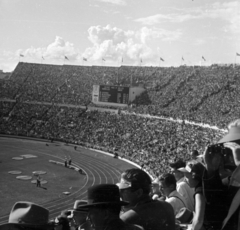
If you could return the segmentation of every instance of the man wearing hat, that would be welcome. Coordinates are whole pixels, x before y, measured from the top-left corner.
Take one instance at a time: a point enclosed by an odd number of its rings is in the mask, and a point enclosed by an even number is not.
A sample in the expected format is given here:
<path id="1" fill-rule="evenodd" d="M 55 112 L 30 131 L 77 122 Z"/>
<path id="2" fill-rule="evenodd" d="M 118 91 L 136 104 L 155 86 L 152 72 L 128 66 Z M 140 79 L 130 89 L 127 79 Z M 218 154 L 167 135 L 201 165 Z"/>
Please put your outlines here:
<path id="1" fill-rule="evenodd" d="M 124 213 L 120 217 L 125 223 L 141 225 L 146 230 L 175 230 L 175 219 L 173 209 L 171 205 L 164 201 L 154 200 L 150 197 L 151 187 L 152 182 L 150 176 L 146 172 L 142 170 L 137 168 L 132 168 L 134 169 L 129 169 L 122 173 L 120 182 L 117 184 L 120 190 L 121 197 L 123 201 L 130 202 L 124 205 Z"/>
<path id="2" fill-rule="evenodd" d="M 183 168 L 187 165 L 186 164 L 183 160 L 179 159 L 180 160 L 170 163 L 169 165 L 171 169 L 172 174 L 174 175 L 177 182 L 177 186 L 176 189 L 178 193 L 180 193 L 181 196 L 183 196 L 186 202 L 186 206 L 189 210 L 194 211 L 194 189 L 190 187 L 184 175 L 185 174 L 178 169 Z"/>
<path id="3" fill-rule="evenodd" d="M 128 203 L 120 200 L 120 196 L 118 187 L 113 184 L 102 184 L 96 185 L 88 188 L 88 197 L 87 204 L 82 204 L 77 206 L 76 211 L 85 209 L 89 209 L 88 210 L 87 220 L 91 223 L 91 228 L 98 230 L 145 230 L 141 227 L 133 224 L 128 224 L 123 222 L 119 217 L 121 209 L 121 206 L 129 204 Z"/>
<path id="4" fill-rule="evenodd" d="M 214 221 L 214 228 L 218 229 L 227 230 L 239 230 L 240 228 L 240 159 L 240 119 L 237 119 L 229 124 L 228 129 L 228 133 L 215 145 L 206 148 L 204 155 L 204 161 L 206 165 L 206 169 L 203 176 L 204 195 L 205 195 L 207 201 L 207 205 L 210 205 L 211 213 L 210 211 L 212 221 Z M 227 178 L 229 180 L 222 180 L 220 175 L 219 170 L 221 164 L 226 165 L 231 165 L 232 172 L 231 176 Z M 227 184 L 223 183 L 227 181 Z"/>
<path id="5" fill-rule="evenodd" d="M 33 203 L 31 202 L 22 201 L 15 203 L 11 211 L 9 216 L 9 220 L 7 224 L 0 225 L 0 230 L 17 229 L 21 230 L 22 228 L 37 230 L 53 230 L 55 226 L 54 222 L 50 222 L 49 219 L 49 211 L 43 207 L 39 205 Z"/>
<path id="6" fill-rule="evenodd" d="M 87 222 L 88 208 L 81 208 L 81 205 L 85 205 L 88 204 L 87 200 L 76 200 L 74 203 L 73 209 L 69 210 L 62 211 L 60 215 L 56 218 L 58 222 L 59 220 L 64 220 L 68 222 L 68 225 L 70 225 L 72 230 L 72 226 L 73 227 L 77 230 L 91 230 L 90 222 L 88 220 Z"/>

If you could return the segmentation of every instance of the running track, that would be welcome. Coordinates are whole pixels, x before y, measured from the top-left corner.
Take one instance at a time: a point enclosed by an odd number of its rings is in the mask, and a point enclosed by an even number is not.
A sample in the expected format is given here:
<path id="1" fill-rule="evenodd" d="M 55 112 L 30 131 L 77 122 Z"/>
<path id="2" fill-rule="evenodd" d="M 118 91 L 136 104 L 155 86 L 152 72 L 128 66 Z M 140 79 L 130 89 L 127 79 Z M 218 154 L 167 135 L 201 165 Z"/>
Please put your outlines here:
<path id="1" fill-rule="evenodd" d="M 32 140 L 26 140 L 10 138 L 0 137 L 0 149 L 4 147 L 5 151 L 8 149 L 14 149 L 14 151 L 23 150 L 30 150 L 32 154 L 40 155 L 42 154 L 47 156 L 58 161 L 64 162 L 64 155 L 67 150 L 67 155 L 71 157 L 73 163 L 72 165 L 82 168 L 86 174 L 86 179 L 83 184 L 75 191 L 69 195 L 56 200 L 41 203 L 41 205 L 50 210 L 50 218 L 53 218 L 60 214 L 62 210 L 65 210 L 73 207 L 74 201 L 78 199 L 86 199 L 87 195 L 87 188 L 95 184 L 108 183 L 117 183 L 119 179 L 121 172 L 128 168 L 136 167 L 129 163 L 119 159 L 115 159 L 111 156 L 91 150 L 86 149 L 78 147 L 78 151 L 75 151 L 72 145 L 67 146 L 63 143 L 47 143 L 50 147 L 43 151 L 43 142 L 40 142 Z M 7 223 L 8 219 L 8 215 L 3 215 L 5 216 L 0 216 L 0 224 Z M 34 149 L 33 146 L 33 142 L 34 144 Z M 55 149 L 58 148 L 58 151 Z"/>

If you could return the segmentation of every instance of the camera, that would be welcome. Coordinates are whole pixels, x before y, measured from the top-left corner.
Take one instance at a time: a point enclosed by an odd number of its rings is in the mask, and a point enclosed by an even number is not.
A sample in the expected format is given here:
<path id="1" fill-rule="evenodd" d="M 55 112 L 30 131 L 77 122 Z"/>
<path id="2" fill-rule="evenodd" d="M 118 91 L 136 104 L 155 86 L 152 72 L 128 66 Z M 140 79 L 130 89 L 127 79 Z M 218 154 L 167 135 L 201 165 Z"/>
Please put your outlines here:
<path id="1" fill-rule="evenodd" d="M 68 219 L 72 219 L 73 217 L 73 210 L 67 210 L 66 215 Z"/>
<path id="2" fill-rule="evenodd" d="M 234 165 L 233 154 L 232 155 L 232 150 L 229 148 L 224 147 L 223 143 L 219 144 L 211 145 L 207 148 L 209 149 L 209 153 L 212 154 L 220 154 L 222 157 L 224 166 L 230 167 L 231 169 L 231 167 L 229 166 Z"/>
<path id="3" fill-rule="evenodd" d="M 223 156 L 225 148 L 223 145 L 224 144 L 214 144 L 216 145 L 211 145 L 208 147 L 209 153 L 214 154 L 222 154 Z"/>

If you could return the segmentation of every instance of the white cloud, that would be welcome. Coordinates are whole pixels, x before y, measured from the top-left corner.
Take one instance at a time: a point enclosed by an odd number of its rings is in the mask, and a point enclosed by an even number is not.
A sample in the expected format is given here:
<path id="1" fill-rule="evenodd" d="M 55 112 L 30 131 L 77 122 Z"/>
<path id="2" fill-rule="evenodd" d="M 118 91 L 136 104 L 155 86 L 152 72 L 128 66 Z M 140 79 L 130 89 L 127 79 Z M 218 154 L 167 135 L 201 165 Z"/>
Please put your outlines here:
<path id="1" fill-rule="evenodd" d="M 56 59 L 59 58 L 63 58 L 61 57 L 67 56 L 71 61 L 71 59 L 74 60 L 77 58 L 78 54 L 78 53 L 76 49 L 73 44 L 69 42 L 65 42 L 63 38 L 57 36 L 55 39 L 55 41 L 49 45 L 43 53 L 44 56 Z"/>
<path id="2" fill-rule="evenodd" d="M 124 0 L 98 0 L 98 1 L 110 3 L 118 5 L 126 5 L 126 1 Z"/>
<path id="3" fill-rule="evenodd" d="M 15 53 L 7 52 L 7 50 L 4 54 L 5 59 L 11 61 L 18 62 L 21 54 L 25 56 L 20 61 L 29 62 L 40 62 L 44 56 L 44 63 L 56 63 L 63 60 L 66 55 L 71 63 L 82 61 L 82 56 L 88 59 L 89 63 L 93 64 L 100 63 L 104 57 L 109 64 L 115 62 L 115 64 L 124 59 L 124 64 L 135 64 L 140 62 L 140 59 L 143 59 L 145 64 L 159 60 L 159 50 L 156 49 L 156 45 L 161 41 L 170 41 L 179 39 L 181 36 L 181 31 L 174 31 L 174 32 L 161 29 L 157 29 L 144 27 L 136 31 L 130 30 L 125 30 L 108 25 L 106 26 L 91 26 L 88 30 L 88 38 L 91 43 L 92 44 L 81 53 L 78 50 L 73 43 L 64 40 L 62 37 L 56 36 L 55 40 L 46 47 L 32 47 L 25 49 L 18 49 Z"/>
<path id="4" fill-rule="evenodd" d="M 155 15 L 154 15 L 147 17 L 135 19 L 134 21 L 142 23 L 144 25 L 153 25 L 157 24 L 168 21 L 166 22 L 178 23 L 186 21 L 191 19 L 195 19 L 200 17 L 199 15 L 183 14 L 166 14 L 168 15 L 161 14 L 157 14 Z"/>
<path id="5" fill-rule="evenodd" d="M 166 22 L 176 23 L 180 23 L 191 20 L 202 19 L 220 19 L 224 20 L 227 24 L 226 29 L 233 33 L 240 33 L 240 2 L 236 1 L 228 2 L 221 3 L 217 2 L 213 4 L 209 4 L 204 6 L 200 8 L 189 8 L 186 12 L 186 8 L 173 13 L 162 13 L 136 19 L 134 21 L 138 22 L 144 25 L 154 25 Z"/>
<path id="6" fill-rule="evenodd" d="M 54 42 L 50 44 L 46 47 L 37 48 L 33 47 L 28 48 L 24 50 L 20 49 L 15 52 L 15 59 L 19 57 L 21 53 L 23 55 L 24 55 L 25 60 L 27 58 L 32 60 L 36 59 L 40 59 L 44 56 L 44 59 L 53 60 L 59 60 L 64 59 L 64 56 L 67 56 L 70 61 L 72 60 L 73 61 L 77 59 L 79 54 L 77 50 L 71 42 L 65 41 L 62 37 L 56 36 Z"/>
<path id="7" fill-rule="evenodd" d="M 181 31 L 174 31 L 174 32 L 161 29 L 156 29 L 144 27 L 137 31 L 127 30 L 125 31 L 119 28 L 113 27 L 108 25 L 104 27 L 100 26 L 93 26 L 88 29 L 89 36 L 88 37 L 91 42 L 93 46 L 86 49 L 83 56 L 88 58 L 92 60 L 97 60 L 102 58 L 109 57 L 110 59 L 119 60 L 123 57 L 130 62 L 133 61 L 138 61 L 142 58 L 149 59 L 155 59 L 157 55 L 157 50 L 150 44 L 155 40 L 161 39 L 162 41 L 175 40 L 181 37 Z"/>

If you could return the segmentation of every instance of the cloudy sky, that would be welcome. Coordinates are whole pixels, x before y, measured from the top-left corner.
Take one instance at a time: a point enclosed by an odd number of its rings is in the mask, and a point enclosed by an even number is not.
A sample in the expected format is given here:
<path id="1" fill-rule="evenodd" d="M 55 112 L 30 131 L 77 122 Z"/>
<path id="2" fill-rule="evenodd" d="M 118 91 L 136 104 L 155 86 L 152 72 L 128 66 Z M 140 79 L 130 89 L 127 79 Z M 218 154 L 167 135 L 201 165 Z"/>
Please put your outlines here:
<path id="1" fill-rule="evenodd" d="M 178 66 L 182 64 L 193 65 L 193 64 L 210 65 L 214 63 L 240 63 L 240 56 L 235 55 L 240 52 L 240 0 L 234 0 L 103 0 L 0 0 L 0 68 L 4 71 L 12 71 L 19 61 L 53 64 L 92 65 L 118 66 L 123 65 L 162 66 Z"/>

